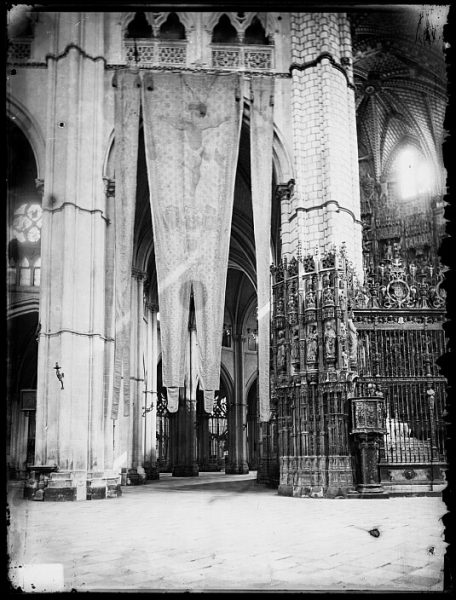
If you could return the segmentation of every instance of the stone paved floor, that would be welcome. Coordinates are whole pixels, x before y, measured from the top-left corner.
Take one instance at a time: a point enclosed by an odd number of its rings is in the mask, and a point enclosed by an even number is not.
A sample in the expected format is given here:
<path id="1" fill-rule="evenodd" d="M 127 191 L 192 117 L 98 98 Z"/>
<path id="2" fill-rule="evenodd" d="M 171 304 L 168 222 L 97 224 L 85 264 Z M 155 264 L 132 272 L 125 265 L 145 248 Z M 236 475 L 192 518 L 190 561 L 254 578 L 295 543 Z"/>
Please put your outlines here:
<path id="1" fill-rule="evenodd" d="M 163 473 L 160 480 L 143 486 L 123 488 L 123 496 L 117 499 L 67 503 L 46 503 L 23 500 L 20 484 L 11 484 L 9 491 L 10 526 L 9 531 L 10 580 L 25 591 L 188 590 L 348 590 L 443 591 L 443 558 L 446 546 L 440 517 L 447 511 L 440 497 L 420 497 L 360 500 L 338 499 L 306 499 L 278 496 L 276 491 L 255 483 L 253 473 L 243 476 L 228 476 L 217 473 L 203 473 L 196 479 L 175 478 Z M 381 532 L 378 538 L 367 532 L 375 527 Z"/>

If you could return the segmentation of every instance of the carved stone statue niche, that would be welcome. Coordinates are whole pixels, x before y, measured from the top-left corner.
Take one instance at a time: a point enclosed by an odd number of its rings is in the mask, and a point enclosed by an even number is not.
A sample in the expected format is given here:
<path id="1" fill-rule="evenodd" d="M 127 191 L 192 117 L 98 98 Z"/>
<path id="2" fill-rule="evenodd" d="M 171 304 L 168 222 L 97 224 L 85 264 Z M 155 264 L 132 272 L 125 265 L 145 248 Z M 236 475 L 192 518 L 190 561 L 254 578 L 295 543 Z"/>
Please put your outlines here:
<path id="1" fill-rule="evenodd" d="M 292 335 L 293 335 L 291 345 L 291 362 L 295 370 L 295 371 L 299 371 L 300 365 L 300 350 L 299 329 L 295 328 Z"/>
<path id="2" fill-rule="evenodd" d="M 306 304 L 306 308 L 315 308 L 316 304 L 316 296 L 314 290 L 312 286 L 309 286 L 309 287 L 306 293 L 306 299 L 305 297 Z"/>
<path id="3" fill-rule="evenodd" d="M 348 340 L 349 358 L 352 363 L 357 363 L 357 348 L 358 344 L 357 331 L 355 326 L 351 314 L 347 320 L 348 336 Z"/>
<path id="4" fill-rule="evenodd" d="M 336 353 L 336 336 L 334 320 L 328 320 L 325 324 L 324 334 L 325 352 L 325 357 L 330 360 L 335 359 Z"/>
<path id="5" fill-rule="evenodd" d="M 277 368 L 278 372 L 282 374 L 286 372 L 286 356 L 285 339 L 285 335 L 284 330 L 278 330 L 277 349 Z"/>
<path id="6" fill-rule="evenodd" d="M 314 322 L 310 327 L 309 331 L 306 338 L 306 362 L 309 364 L 313 364 L 317 362 L 318 358 L 318 339 L 317 326 Z"/>

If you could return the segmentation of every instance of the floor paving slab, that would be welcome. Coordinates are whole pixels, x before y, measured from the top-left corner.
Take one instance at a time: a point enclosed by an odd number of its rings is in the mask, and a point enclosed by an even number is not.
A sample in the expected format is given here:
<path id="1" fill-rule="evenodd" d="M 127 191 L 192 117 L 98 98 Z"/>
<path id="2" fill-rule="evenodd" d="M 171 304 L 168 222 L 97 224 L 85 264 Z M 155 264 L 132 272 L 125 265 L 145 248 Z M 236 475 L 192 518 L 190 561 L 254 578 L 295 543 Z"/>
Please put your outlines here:
<path id="1" fill-rule="evenodd" d="M 303 499 L 278 496 L 277 491 L 254 483 L 254 474 L 231 476 L 204 473 L 194 480 L 163 475 L 159 481 L 140 486 L 124 488 L 123 497 L 112 501 L 101 500 L 77 503 L 44 503 L 22 500 L 20 486 L 10 486 L 9 495 L 11 518 L 8 540 L 10 557 L 17 564 L 38 567 L 44 563 L 62 565 L 65 589 L 78 591 L 125 590 L 279 590 L 405 590 L 440 591 L 443 587 L 443 558 L 446 546 L 442 538 L 443 526 L 439 518 L 447 511 L 440 497 L 391 498 L 386 500 Z M 376 539 L 367 532 L 376 526 L 382 534 Z"/>

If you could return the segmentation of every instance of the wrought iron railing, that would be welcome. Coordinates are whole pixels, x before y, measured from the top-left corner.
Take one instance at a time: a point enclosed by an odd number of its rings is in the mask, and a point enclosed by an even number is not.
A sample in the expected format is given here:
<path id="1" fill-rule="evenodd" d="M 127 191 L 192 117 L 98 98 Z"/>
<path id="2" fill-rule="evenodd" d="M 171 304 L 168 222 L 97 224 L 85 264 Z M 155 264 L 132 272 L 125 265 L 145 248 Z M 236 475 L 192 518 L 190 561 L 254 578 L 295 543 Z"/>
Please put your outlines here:
<path id="1" fill-rule="evenodd" d="M 445 461 L 445 423 L 443 418 L 445 407 L 445 379 L 440 373 L 436 361 L 445 351 L 445 340 L 443 326 L 445 303 L 445 293 L 441 286 L 443 274 L 437 263 L 422 264 L 419 268 L 411 261 L 404 261 L 396 251 L 389 259 L 385 260 L 370 273 L 365 287 L 356 289 L 354 295 L 354 321 L 358 335 L 358 369 L 359 377 L 357 388 L 360 394 L 366 393 L 369 384 L 376 383 L 384 393 L 386 413 L 386 430 L 380 450 L 380 461 L 385 464 L 426 464 Z"/>

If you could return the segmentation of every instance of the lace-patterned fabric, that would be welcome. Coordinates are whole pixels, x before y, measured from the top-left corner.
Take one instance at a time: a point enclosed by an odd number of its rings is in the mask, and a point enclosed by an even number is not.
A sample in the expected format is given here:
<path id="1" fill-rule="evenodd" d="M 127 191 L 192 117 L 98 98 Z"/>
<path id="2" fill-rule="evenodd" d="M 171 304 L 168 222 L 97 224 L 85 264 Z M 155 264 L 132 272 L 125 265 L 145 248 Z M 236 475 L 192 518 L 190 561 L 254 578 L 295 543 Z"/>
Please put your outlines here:
<path id="1" fill-rule="evenodd" d="M 238 75 L 150 73 L 144 75 L 143 98 L 144 128 L 156 256 L 163 356 L 163 384 L 172 389 L 183 386 L 185 365 L 185 340 L 187 334 L 190 292 L 193 287 L 198 345 L 201 356 L 199 378 L 205 391 L 206 411 L 211 413 L 215 389 L 219 387 L 221 350 L 220 335 L 223 324 L 224 296 L 228 257 L 235 176 L 241 124 L 240 84 Z M 168 407 L 171 412 L 178 407 L 171 406 L 168 394 Z"/>
<path id="2" fill-rule="evenodd" d="M 140 101 L 140 80 L 137 74 L 127 71 L 120 71 L 114 76 L 113 83 L 115 87 L 115 131 L 116 135 L 115 156 L 116 195 L 115 210 L 115 332 L 114 375 L 112 409 L 112 418 L 117 418 L 123 377 L 123 389 L 124 415 L 128 417 L 130 401 L 130 304 L 134 222 L 136 199 L 136 180 Z"/>
<path id="3" fill-rule="evenodd" d="M 269 389 L 270 315 L 270 234 L 272 161 L 273 125 L 273 108 L 272 103 L 274 81 L 270 78 L 256 77 L 251 79 L 251 116 L 250 129 L 252 200 L 256 254 L 258 309 L 258 334 L 259 394 L 260 421 L 269 421 Z"/>

